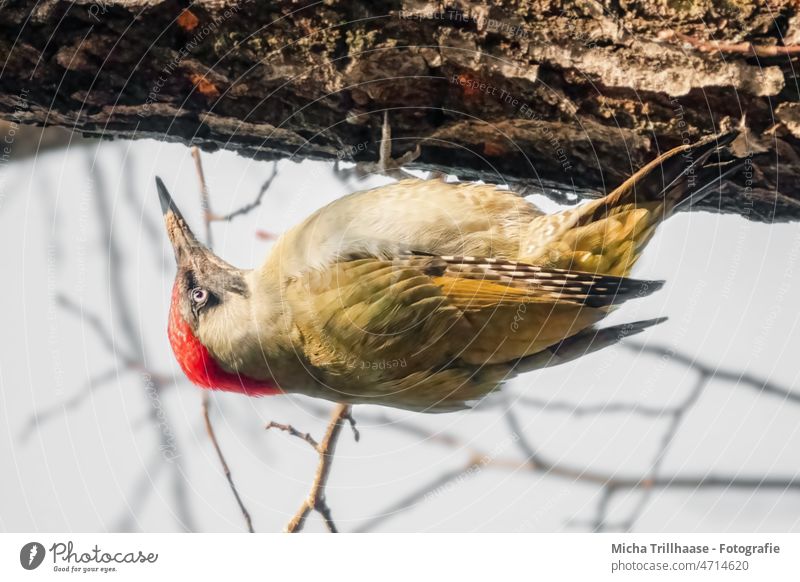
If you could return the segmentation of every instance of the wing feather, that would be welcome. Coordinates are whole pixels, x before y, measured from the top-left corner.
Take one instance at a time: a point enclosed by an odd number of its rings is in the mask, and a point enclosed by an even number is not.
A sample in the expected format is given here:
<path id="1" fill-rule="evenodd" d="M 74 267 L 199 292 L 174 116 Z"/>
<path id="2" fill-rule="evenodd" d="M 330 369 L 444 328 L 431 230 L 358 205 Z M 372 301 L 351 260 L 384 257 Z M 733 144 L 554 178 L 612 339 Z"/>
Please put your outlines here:
<path id="1" fill-rule="evenodd" d="M 507 301 L 536 301 L 579 304 L 591 307 L 608 307 L 622 303 L 632 298 L 644 297 L 663 287 L 663 281 L 637 279 L 547 267 L 503 259 L 472 257 L 442 256 L 438 257 L 427 257 L 428 262 L 424 269 L 427 274 L 443 276 L 442 283 L 448 278 L 456 280 L 466 280 L 495 281 Z M 408 262 L 413 265 L 415 258 L 411 257 Z"/>
<path id="2" fill-rule="evenodd" d="M 404 254 L 390 260 L 373 257 L 339 261 L 326 268 L 309 271 L 296 287 L 293 297 L 293 311 L 304 338 L 314 344 L 312 362 L 321 367 L 337 368 L 340 375 L 352 357 L 369 364 L 401 358 L 415 369 L 435 369 L 462 364 L 480 365 L 510 362 L 545 349 L 591 326 L 605 316 L 608 308 L 633 297 L 643 296 L 656 290 L 661 283 L 551 268 L 494 258 Z M 401 377 L 410 370 L 381 370 L 374 381 Z"/>

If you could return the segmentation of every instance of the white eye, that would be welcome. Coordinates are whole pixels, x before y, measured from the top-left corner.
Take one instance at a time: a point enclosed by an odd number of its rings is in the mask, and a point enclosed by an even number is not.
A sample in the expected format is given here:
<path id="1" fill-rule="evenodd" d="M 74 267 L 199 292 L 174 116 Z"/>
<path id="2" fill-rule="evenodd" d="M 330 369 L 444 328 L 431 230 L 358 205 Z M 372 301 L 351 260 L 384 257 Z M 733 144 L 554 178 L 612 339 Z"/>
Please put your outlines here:
<path id="1" fill-rule="evenodd" d="M 204 289 L 197 287 L 191 290 L 190 296 L 193 302 L 198 305 L 202 305 L 207 301 L 208 297 L 208 292 Z"/>

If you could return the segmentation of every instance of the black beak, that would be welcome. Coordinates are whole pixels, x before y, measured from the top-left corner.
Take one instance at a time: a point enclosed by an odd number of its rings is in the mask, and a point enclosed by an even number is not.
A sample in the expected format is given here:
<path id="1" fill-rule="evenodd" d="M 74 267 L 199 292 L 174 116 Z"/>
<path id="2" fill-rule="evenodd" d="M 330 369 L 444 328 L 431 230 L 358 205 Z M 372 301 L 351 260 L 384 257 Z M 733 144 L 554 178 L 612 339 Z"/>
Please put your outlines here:
<path id="1" fill-rule="evenodd" d="M 205 247 L 200 243 L 190 229 L 160 177 L 156 177 L 155 179 L 162 211 L 168 235 L 172 244 L 178 264 L 184 261 L 197 250 L 206 251 Z"/>
<path id="2" fill-rule="evenodd" d="M 161 207 L 163 215 L 167 215 L 168 212 L 172 212 L 182 219 L 183 218 L 161 178 L 157 176 L 155 179 Z"/>

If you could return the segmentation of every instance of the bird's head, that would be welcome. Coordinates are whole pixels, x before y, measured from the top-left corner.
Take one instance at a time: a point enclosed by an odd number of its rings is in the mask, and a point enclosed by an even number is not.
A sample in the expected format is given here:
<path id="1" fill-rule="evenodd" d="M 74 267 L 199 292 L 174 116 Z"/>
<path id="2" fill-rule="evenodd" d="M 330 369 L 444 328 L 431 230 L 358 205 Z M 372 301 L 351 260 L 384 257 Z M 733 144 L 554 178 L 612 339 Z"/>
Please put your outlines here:
<path id="1" fill-rule="evenodd" d="M 173 287 L 168 328 L 169 339 L 174 353 L 184 372 L 191 381 L 203 387 L 257 394 L 271 392 L 265 384 L 244 376 L 235 369 L 236 356 L 231 349 L 237 342 L 237 335 L 246 327 L 250 316 L 249 303 L 250 294 L 247 271 L 234 267 L 217 256 L 196 238 L 160 178 L 156 178 L 158 193 L 167 232 L 173 248 L 177 265 L 177 271 Z"/>

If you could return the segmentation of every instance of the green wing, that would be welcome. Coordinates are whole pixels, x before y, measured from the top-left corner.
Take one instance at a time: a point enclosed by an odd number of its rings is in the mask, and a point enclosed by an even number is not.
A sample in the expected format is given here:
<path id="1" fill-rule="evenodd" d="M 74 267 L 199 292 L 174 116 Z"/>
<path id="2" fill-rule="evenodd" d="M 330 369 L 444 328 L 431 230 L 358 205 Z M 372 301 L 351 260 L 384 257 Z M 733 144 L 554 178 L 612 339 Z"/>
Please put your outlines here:
<path id="1" fill-rule="evenodd" d="M 291 282 L 286 292 L 305 356 L 323 384 L 341 392 L 339 399 L 417 408 L 446 403 L 450 405 L 476 399 L 495 387 L 519 358 L 537 353 L 591 326 L 605 315 L 606 307 L 642 292 L 644 282 L 546 269 L 529 265 L 468 257 L 403 256 L 391 261 L 372 257 L 335 263 L 326 268 L 309 272 Z"/>

